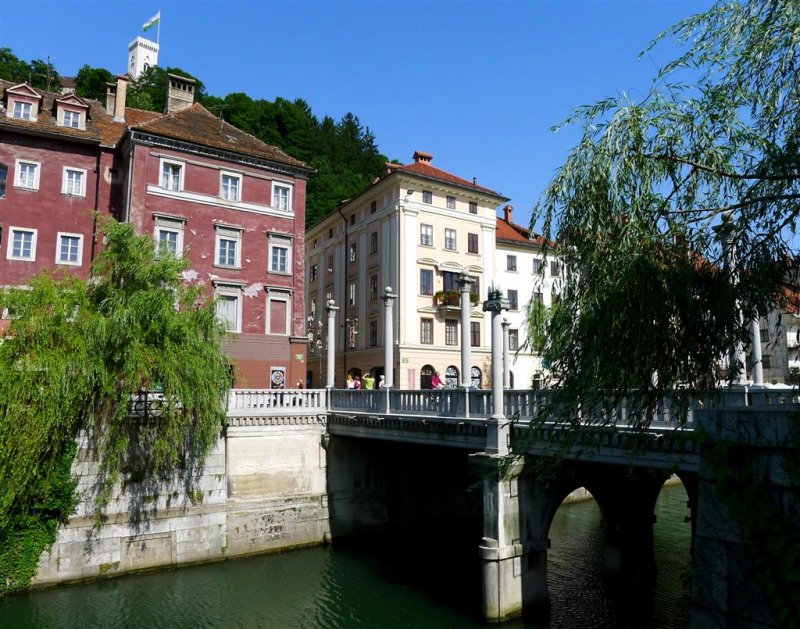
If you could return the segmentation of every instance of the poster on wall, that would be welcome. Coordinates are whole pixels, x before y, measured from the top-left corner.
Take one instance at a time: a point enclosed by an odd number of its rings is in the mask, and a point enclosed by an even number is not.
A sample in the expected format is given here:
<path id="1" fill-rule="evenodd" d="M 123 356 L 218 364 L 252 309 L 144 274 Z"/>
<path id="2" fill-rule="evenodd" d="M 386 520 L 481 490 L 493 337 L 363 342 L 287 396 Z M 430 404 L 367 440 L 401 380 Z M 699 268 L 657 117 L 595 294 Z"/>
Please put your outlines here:
<path id="1" fill-rule="evenodd" d="M 283 367 L 271 367 L 270 382 L 271 389 L 285 389 L 286 369 Z"/>

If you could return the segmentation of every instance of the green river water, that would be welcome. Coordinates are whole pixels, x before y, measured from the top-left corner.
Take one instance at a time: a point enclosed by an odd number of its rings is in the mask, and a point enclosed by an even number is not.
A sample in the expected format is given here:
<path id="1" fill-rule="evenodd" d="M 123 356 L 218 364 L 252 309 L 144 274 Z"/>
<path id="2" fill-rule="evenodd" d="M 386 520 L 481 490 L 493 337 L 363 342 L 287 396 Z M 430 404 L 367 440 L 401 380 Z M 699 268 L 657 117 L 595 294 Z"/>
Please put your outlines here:
<path id="1" fill-rule="evenodd" d="M 289 628 L 485 628 L 480 618 L 481 598 L 477 555 L 460 560 L 415 552 L 413 540 L 401 548 L 389 549 L 386 540 L 378 539 L 345 546 L 320 547 L 120 578 L 36 592 L 0 599 L 0 629 L 55 628 L 63 629 L 124 628 L 284 627 Z M 548 571 L 551 612 L 502 625 L 503 629 L 527 627 L 687 627 L 690 525 L 683 520 L 688 513 L 685 490 L 680 486 L 664 487 L 657 503 L 655 533 L 658 573 L 651 597 L 630 596 L 601 577 L 603 545 L 599 511 L 593 500 L 562 505 L 551 526 Z"/>

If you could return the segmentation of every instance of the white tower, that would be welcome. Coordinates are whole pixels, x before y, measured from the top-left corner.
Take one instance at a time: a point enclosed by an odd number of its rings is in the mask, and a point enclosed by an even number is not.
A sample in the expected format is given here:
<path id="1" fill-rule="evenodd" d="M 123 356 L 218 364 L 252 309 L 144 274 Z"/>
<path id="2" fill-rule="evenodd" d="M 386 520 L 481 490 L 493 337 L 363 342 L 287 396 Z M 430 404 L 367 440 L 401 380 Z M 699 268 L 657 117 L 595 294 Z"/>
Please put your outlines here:
<path id="1" fill-rule="evenodd" d="M 136 81 L 142 73 L 150 67 L 158 65 L 158 60 L 159 44 L 139 36 L 129 44 L 128 63 L 128 74 Z"/>

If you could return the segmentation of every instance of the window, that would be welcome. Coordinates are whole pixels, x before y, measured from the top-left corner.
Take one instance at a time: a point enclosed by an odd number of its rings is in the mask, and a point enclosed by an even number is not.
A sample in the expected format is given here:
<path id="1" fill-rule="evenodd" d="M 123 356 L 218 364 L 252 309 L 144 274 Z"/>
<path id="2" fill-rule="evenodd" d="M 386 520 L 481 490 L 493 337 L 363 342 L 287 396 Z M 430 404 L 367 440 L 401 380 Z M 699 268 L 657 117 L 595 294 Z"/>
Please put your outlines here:
<path id="1" fill-rule="evenodd" d="M 374 301 L 378 299 L 378 274 L 376 273 L 370 276 L 370 300 Z"/>
<path id="2" fill-rule="evenodd" d="M 156 216 L 154 220 L 155 224 L 154 238 L 157 244 L 157 251 L 160 253 L 169 253 L 176 257 L 181 257 L 183 248 L 184 221 L 175 218 Z"/>
<path id="3" fill-rule="evenodd" d="M 480 277 L 471 276 L 472 283 L 470 289 L 470 294 L 474 294 L 480 300 Z"/>
<path id="4" fill-rule="evenodd" d="M 456 207 L 456 200 L 454 196 L 447 196 L 446 199 L 446 207 L 449 209 L 455 209 Z"/>
<path id="5" fill-rule="evenodd" d="M 370 209 L 370 213 L 373 214 L 376 212 L 377 208 L 377 203 L 374 199 L 371 203 Z"/>
<path id="6" fill-rule="evenodd" d="M 369 341 L 370 347 L 376 347 L 378 343 L 378 324 L 377 320 L 371 320 L 369 323 Z"/>
<path id="7" fill-rule="evenodd" d="M 0 199 L 4 198 L 6 194 L 7 181 L 8 167 L 4 164 L 0 162 Z"/>
<path id="8" fill-rule="evenodd" d="M 289 263 L 291 256 L 292 239 L 288 237 L 271 234 L 269 237 L 269 245 L 270 271 L 276 273 L 290 273 Z"/>
<path id="9" fill-rule="evenodd" d="M 518 329 L 508 329 L 508 345 L 509 351 L 517 351 L 519 348 Z"/>
<path id="10" fill-rule="evenodd" d="M 470 338 L 472 347 L 480 347 L 481 343 L 480 322 L 470 322 Z"/>
<path id="11" fill-rule="evenodd" d="M 39 189 L 39 162 L 17 161 L 16 166 L 16 175 L 15 186 L 28 189 Z"/>
<path id="12" fill-rule="evenodd" d="M 9 234 L 7 250 L 7 258 L 10 260 L 35 261 L 36 252 L 37 230 L 12 227 L 9 230 Z"/>
<path id="13" fill-rule="evenodd" d="M 765 369 L 772 369 L 772 362 L 771 355 L 767 354 L 763 355 L 762 356 L 762 368 Z"/>
<path id="14" fill-rule="evenodd" d="M 420 224 L 420 245 L 427 246 L 433 246 L 433 229 L 432 225 Z"/>
<path id="15" fill-rule="evenodd" d="M 329 228 L 328 233 L 328 238 L 331 239 L 333 238 L 333 228 Z"/>
<path id="16" fill-rule="evenodd" d="M 478 234 L 470 233 L 468 236 L 468 253 L 477 254 L 479 253 L 478 244 Z"/>
<path id="17" fill-rule="evenodd" d="M 559 275 L 560 273 L 560 266 L 558 261 L 555 260 L 550 262 L 550 274 L 555 277 Z"/>
<path id="18" fill-rule="evenodd" d="M 423 203 L 430 204 L 432 204 L 432 193 L 431 191 L 423 190 L 422 193 L 422 197 Z"/>
<path id="19" fill-rule="evenodd" d="M 378 233 L 377 231 L 371 232 L 370 237 L 370 253 L 373 254 L 377 253 L 378 249 Z"/>
<path id="20" fill-rule="evenodd" d="M 532 271 L 534 275 L 543 275 L 545 270 L 542 259 L 533 259 L 533 266 Z"/>
<path id="21" fill-rule="evenodd" d="M 161 187 L 167 190 L 175 191 L 179 191 L 183 189 L 183 163 L 177 162 L 162 160 L 161 163 Z"/>
<path id="22" fill-rule="evenodd" d="M 517 259 L 515 255 L 507 255 L 507 271 L 517 272 Z"/>
<path id="23" fill-rule="evenodd" d="M 443 280 L 443 289 L 446 291 L 459 291 L 458 281 L 459 283 L 460 274 L 456 272 L 451 272 L 445 271 L 442 272 Z"/>
<path id="24" fill-rule="evenodd" d="M 290 306 L 291 298 L 289 293 L 280 291 L 268 293 L 267 302 L 267 328 L 266 333 L 276 335 L 286 335 L 290 334 L 289 323 L 291 319 L 290 314 Z"/>
<path id="25" fill-rule="evenodd" d="M 310 302 L 310 314 L 313 319 L 314 317 L 315 319 L 317 310 L 316 303 L 316 299 L 312 298 Z"/>
<path id="26" fill-rule="evenodd" d="M 331 301 L 333 300 L 333 291 L 331 287 L 328 287 L 326 291 L 326 295 L 325 299 L 326 305 Z"/>
<path id="27" fill-rule="evenodd" d="M 532 301 L 535 303 L 542 304 L 543 302 L 543 293 L 541 292 L 534 292 L 532 296 Z"/>
<path id="28" fill-rule="evenodd" d="M 318 276 L 318 266 L 319 265 L 315 264 L 310 267 L 309 276 L 311 282 L 313 282 L 317 280 Z"/>
<path id="29" fill-rule="evenodd" d="M 350 217 L 350 226 L 354 226 L 356 221 L 356 214 L 352 214 Z"/>
<path id="30" fill-rule="evenodd" d="M 472 214 L 477 214 L 477 203 L 475 202 L 469 202 L 469 213 Z"/>
<path id="31" fill-rule="evenodd" d="M 240 200 L 240 196 L 242 176 L 238 174 L 228 173 L 223 172 L 221 175 L 221 190 L 220 195 L 223 200 L 231 201 L 235 202 Z"/>
<path id="32" fill-rule="evenodd" d="M 332 273 L 334 269 L 334 255 L 332 254 L 327 256 L 327 272 Z"/>
<path id="33" fill-rule="evenodd" d="M 510 310 L 518 310 L 518 291 L 515 289 L 508 289 L 508 296 L 509 306 Z"/>
<path id="34" fill-rule="evenodd" d="M 62 186 L 62 194 L 73 196 L 85 196 L 85 191 L 86 171 L 81 169 L 65 168 L 63 169 Z"/>
<path id="35" fill-rule="evenodd" d="M 445 250 L 456 250 L 457 246 L 457 237 L 455 229 L 445 228 L 444 245 Z"/>
<path id="36" fill-rule="evenodd" d="M 13 118 L 25 120 L 31 120 L 31 116 L 32 106 L 30 103 L 26 103 L 18 101 L 14 101 Z"/>
<path id="37" fill-rule="evenodd" d="M 433 270 L 429 269 L 420 269 L 420 295 L 433 295 Z"/>
<path id="38" fill-rule="evenodd" d="M 352 263 L 357 261 L 357 243 L 350 243 L 349 257 L 349 261 Z"/>
<path id="39" fill-rule="evenodd" d="M 449 319 L 445 321 L 445 344 L 449 346 L 454 346 L 458 344 L 457 336 L 458 332 L 458 322 L 455 320 L 449 320 Z"/>
<path id="40" fill-rule="evenodd" d="M 79 266 L 82 262 L 82 256 L 83 236 L 79 234 L 64 233 L 60 232 L 57 235 L 56 264 L 73 265 Z"/>
<path id="41" fill-rule="evenodd" d="M 241 267 L 241 254 L 242 230 L 240 229 L 221 226 L 216 226 L 216 264 L 220 266 L 237 268 Z"/>
<path id="42" fill-rule="evenodd" d="M 433 344 L 433 319 L 427 318 L 421 318 L 420 321 L 420 342 L 423 344 Z"/>
<path id="43" fill-rule="evenodd" d="M 215 310 L 217 319 L 224 327 L 228 332 L 241 332 L 242 318 L 242 292 L 241 287 L 234 285 L 223 285 L 221 284 L 216 286 L 215 297 Z"/>
<path id="44" fill-rule="evenodd" d="M 357 281 L 351 281 L 349 285 L 349 289 L 348 294 L 349 292 L 348 302 L 350 306 L 355 306 L 357 303 Z"/>
<path id="45" fill-rule="evenodd" d="M 64 110 L 63 115 L 63 126 L 67 127 L 76 128 L 80 128 L 81 113 L 77 112 Z"/>
<path id="46" fill-rule="evenodd" d="M 273 205 L 274 209 L 285 212 L 291 212 L 291 188 L 285 185 L 281 185 L 276 183 L 277 184 L 273 184 Z M 332 237 L 332 228 L 329 233 L 329 237 Z"/>

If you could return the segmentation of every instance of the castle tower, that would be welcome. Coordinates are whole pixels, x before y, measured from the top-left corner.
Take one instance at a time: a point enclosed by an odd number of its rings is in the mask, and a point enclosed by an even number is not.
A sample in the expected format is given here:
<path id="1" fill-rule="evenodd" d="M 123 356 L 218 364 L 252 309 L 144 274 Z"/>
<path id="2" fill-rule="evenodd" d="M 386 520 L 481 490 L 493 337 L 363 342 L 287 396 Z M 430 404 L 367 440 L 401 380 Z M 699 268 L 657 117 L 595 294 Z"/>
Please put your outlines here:
<path id="1" fill-rule="evenodd" d="M 133 80 L 138 80 L 139 76 L 146 70 L 152 66 L 158 65 L 158 60 L 159 44 L 139 36 L 129 44 L 128 63 L 128 73 Z"/>

